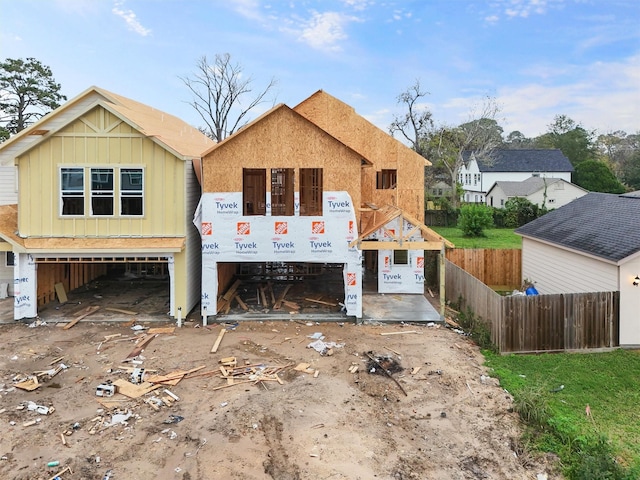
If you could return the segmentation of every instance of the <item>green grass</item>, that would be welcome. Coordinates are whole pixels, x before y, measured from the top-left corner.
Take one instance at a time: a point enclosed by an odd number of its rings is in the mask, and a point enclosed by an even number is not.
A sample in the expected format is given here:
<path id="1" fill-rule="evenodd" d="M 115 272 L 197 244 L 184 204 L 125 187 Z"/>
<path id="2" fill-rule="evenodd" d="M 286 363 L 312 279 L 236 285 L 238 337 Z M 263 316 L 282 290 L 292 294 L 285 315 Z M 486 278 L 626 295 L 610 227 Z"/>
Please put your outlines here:
<path id="1" fill-rule="evenodd" d="M 640 462 L 640 351 L 617 350 L 612 352 L 591 354 L 498 355 L 485 351 L 486 364 L 500 380 L 502 386 L 514 396 L 516 409 L 535 421 L 528 422 L 535 427 L 534 444 L 543 451 L 551 451 L 559 455 L 569 478 L 639 478 Z M 615 469 L 620 465 L 627 469 L 626 473 L 609 476 L 592 473 L 600 468 Z M 603 452 L 610 454 L 609 447 L 618 463 L 603 468 Z M 562 384 L 565 388 L 558 392 L 551 391 Z M 588 404 L 592 416 L 585 413 Z M 589 452 L 599 452 L 593 455 Z"/>
<path id="2" fill-rule="evenodd" d="M 455 227 L 429 227 L 454 244 L 456 248 L 474 248 L 497 249 L 520 249 L 522 245 L 521 237 L 515 234 L 513 229 L 488 229 L 484 231 L 485 237 L 476 237 L 472 238 L 463 236 L 462 230 Z"/>

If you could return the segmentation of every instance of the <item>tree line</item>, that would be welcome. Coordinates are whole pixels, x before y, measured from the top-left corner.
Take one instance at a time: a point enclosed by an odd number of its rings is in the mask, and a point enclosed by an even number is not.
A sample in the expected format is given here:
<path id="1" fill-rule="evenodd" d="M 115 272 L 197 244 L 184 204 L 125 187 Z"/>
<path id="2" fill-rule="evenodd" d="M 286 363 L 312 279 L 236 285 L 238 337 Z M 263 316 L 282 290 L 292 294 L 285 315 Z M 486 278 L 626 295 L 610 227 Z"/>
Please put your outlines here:
<path id="1" fill-rule="evenodd" d="M 489 158 L 496 149 L 527 149 L 556 148 L 561 150 L 574 167 L 573 183 L 590 191 L 621 193 L 630 190 L 640 190 L 640 131 L 630 133 L 619 130 L 602 133 L 587 128 L 565 115 L 556 115 L 546 132 L 530 139 L 517 130 L 506 134 L 496 119 L 500 109 L 496 99 L 489 97 L 470 112 L 468 121 L 456 126 L 435 122 L 431 111 L 423 106 L 424 99 L 428 94 L 417 81 L 398 96 L 397 101 L 405 113 L 394 117 L 389 129 L 390 134 L 397 135 L 418 153 L 431 161 L 434 167 L 426 170 L 425 188 L 444 177 L 451 186 L 458 187 L 457 174 L 464 161 L 464 153 L 469 152 Z M 200 130 L 214 140 L 219 142 L 249 122 L 249 113 L 266 100 L 278 82 L 274 78 L 255 95 L 252 77 L 244 75 L 241 64 L 232 62 L 230 54 L 216 54 L 211 63 L 204 55 L 197 61 L 195 71 L 191 76 L 180 77 L 192 97 L 190 104 L 199 114 L 204 123 Z M 19 132 L 59 106 L 66 99 L 50 68 L 34 58 L 20 59 L 9 58 L 0 63 L 0 142 Z M 450 201 L 456 207 L 460 197 L 458 188 L 454 188 Z"/>

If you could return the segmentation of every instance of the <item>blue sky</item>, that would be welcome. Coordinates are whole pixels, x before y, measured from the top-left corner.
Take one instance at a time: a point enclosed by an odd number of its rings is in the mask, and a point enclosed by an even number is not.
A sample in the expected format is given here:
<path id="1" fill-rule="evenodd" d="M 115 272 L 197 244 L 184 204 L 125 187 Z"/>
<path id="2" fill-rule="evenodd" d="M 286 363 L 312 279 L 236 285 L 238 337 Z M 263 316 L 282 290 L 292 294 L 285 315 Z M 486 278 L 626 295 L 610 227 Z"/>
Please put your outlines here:
<path id="1" fill-rule="evenodd" d="M 424 101 L 438 124 L 456 125 L 466 121 L 487 96 L 495 98 L 502 109 L 496 118 L 507 133 L 517 129 L 529 137 L 544 133 L 556 114 L 565 114 L 588 129 L 603 133 L 617 129 L 632 133 L 640 131 L 640 1 L 636 0 L 321 0 L 0 0 L 0 59 L 33 57 L 50 66 L 64 93 L 70 99 L 93 84 L 171 113 L 196 126 L 204 123 L 187 103 L 192 97 L 180 77 L 193 75 L 199 57 L 227 53 L 252 79 L 256 92 L 274 77 L 278 82 L 273 101 L 261 107 L 264 111 L 275 102 L 293 107 L 320 88 L 354 107 L 359 113 L 386 131 L 395 114 L 405 113 L 396 98 L 417 80 L 430 95 Z"/>

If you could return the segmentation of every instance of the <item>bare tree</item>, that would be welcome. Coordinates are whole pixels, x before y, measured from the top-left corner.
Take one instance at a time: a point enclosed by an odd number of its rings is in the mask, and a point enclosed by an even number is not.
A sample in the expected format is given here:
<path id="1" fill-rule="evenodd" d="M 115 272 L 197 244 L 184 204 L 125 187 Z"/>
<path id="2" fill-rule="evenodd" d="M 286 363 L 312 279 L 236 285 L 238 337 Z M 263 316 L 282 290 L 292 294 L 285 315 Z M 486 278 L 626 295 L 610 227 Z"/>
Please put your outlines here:
<path id="1" fill-rule="evenodd" d="M 458 180 L 458 173 L 465 161 L 465 154 L 474 155 L 478 160 L 490 161 L 494 150 L 501 144 L 501 135 L 502 130 L 498 125 L 495 118 L 500 109 L 495 99 L 488 96 L 481 105 L 472 109 L 469 115 L 469 121 L 457 127 L 440 126 L 431 130 L 429 133 L 426 152 L 429 158 L 445 169 L 449 174 L 453 191 L 451 200 L 452 206 L 456 207 L 460 201 L 457 192 Z"/>
<path id="2" fill-rule="evenodd" d="M 250 111 L 260 104 L 266 101 L 265 97 L 278 82 L 272 78 L 266 87 L 256 95 L 244 101 L 253 92 L 252 85 L 253 79 L 249 77 L 244 78 L 242 66 L 237 63 L 232 63 L 230 54 L 216 54 L 213 64 L 209 63 L 206 56 L 201 57 L 196 64 L 196 70 L 192 77 L 180 77 L 193 95 L 193 100 L 189 103 L 199 114 L 206 124 L 200 130 L 215 141 L 219 142 L 236 131 L 248 122 L 248 115 Z"/>
<path id="3" fill-rule="evenodd" d="M 389 129 L 391 135 L 398 133 L 410 144 L 411 148 L 419 154 L 426 157 L 427 150 L 424 142 L 433 126 L 432 114 L 429 109 L 420 105 L 420 100 L 430 93 L 421 90 L 420 81 L 416 79 L 415 83 L 397 97 L 397 103 L 405 105 L 408 111 L 402 116 L 395 115 Z"/>

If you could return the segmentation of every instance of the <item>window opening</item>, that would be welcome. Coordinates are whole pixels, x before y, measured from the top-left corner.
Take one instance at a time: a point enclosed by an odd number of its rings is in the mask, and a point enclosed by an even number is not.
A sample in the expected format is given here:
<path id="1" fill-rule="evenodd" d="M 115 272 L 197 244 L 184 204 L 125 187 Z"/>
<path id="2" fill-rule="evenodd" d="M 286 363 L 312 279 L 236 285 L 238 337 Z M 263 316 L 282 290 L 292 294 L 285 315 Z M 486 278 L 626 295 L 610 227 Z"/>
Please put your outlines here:
<path id="1" fill-rule="evenodd" d="M 395 189 L 397 185 L 397 170 L 393 169 L 384 169 L 378 172 L 377 173 L 376 189 Z"/>
<path id="2" fill-rule="evenodd" d="M 144 214 L 143 203 L 143 170 L 140 168 L 123 168 L 120 172 L 120 215 L 142 216 Z"/>
<path id="3" fill-rule="evenodd" d="M 15 266 L 15 256 L 13 252 L 6 252 L 5 265 L 5 266 L 10 267 Z"/>
<path id="4" fill-rule="evenodd" d="M 409 261 L 408 260 L 408 250 L 393 250 L 393 264 L 396 265 L 408 265 Z"/>
<path id="5" fill-rule="evenodd" d="M 243 169 L 243 215 L 247 216 L 254 215 L 266 215 L 266 169 Z"/>
<path id="6" fill-rule="evenodd" d="M 276 168 L 271 170 L 271 215 L 285 215 L 290 216 L 294 215 L 294 169 L 288 168 Z"/>
<path id="7" fill-rule="evenodd" d="M 113 169 L 101 168 L 91 168 L 91 214 L 97 216 L 108 216 L 114 214 L 114 176 Z"/>
<path id="8" fill-rule="evenodd" d="M 305 216 L 315 216 L 322 215 L 323 171 L 321 168 L 300 168 L 300 215 Z"/>
<path id="9" fill-rule="evenodd" d="M 81 168 L 61 168 L 61 192 L 62 216 L 84 215 L 84 170 Z"/>

